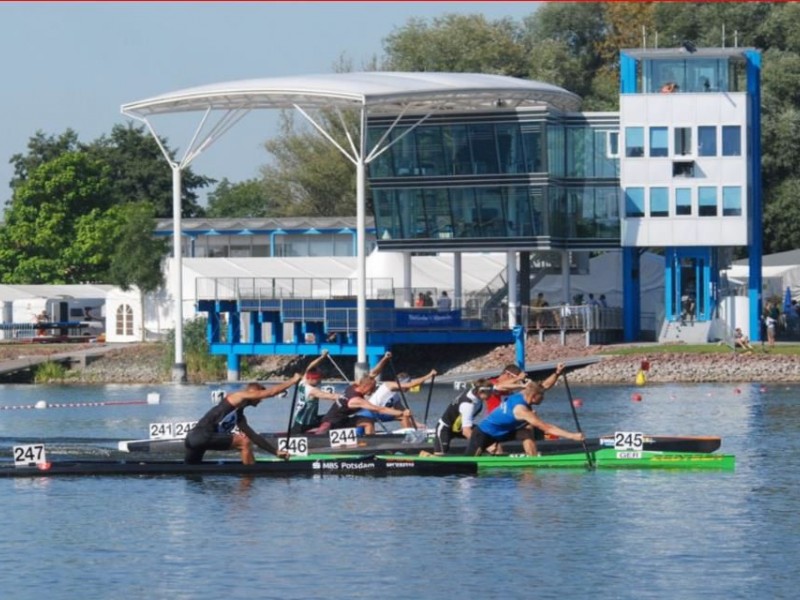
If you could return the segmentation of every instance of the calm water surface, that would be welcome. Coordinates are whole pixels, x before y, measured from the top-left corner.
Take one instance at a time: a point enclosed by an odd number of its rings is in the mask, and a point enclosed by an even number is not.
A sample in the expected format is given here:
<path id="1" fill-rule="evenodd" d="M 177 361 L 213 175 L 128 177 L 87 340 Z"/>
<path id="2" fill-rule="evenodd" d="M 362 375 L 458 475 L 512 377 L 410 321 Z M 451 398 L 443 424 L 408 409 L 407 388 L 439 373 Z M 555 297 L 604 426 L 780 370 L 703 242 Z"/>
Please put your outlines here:
<path id="1" fill-rule="evenodd" d="M 236 477 L 0 480 L 0 597 L 5 599 L 220 598 L 236 599 L 351 598 L 791 598 L 796 597 L 799 564 L 800 412 L 798 385 L 699 385 L 584 387 L 572 384 L 573 396 L 584 400 L 578 416 L 588 436 L 623 430 L 662 434 L 710 434 L 723 436 L 723 452 L 737 454 L 736 472 L 500 472 L 474 477 L 420 478 L 344 478 L 244 479 Z M 0 407 L 33 405 L 41 399 L 51 403 L 144 400 L 149 392 L 161 393 L 160 405 L 0 410 L 0 455 L 10 461 L 10 447 L 19 441 L 44 440 L 52 452 L 72 452 L 90 440 L 100 455 L 118 439 L 147 438 L 148 423 L 196 419 L 211 406 L 210 388 L 197 386 L 127 386 L 73 387 L 0 385 Z M 248 412 L 259 430 L 286 428 L 289 400 L 280 398 Z M 552 390 L 539 412 L 547 420 L 574 428 L 564 388 Z M 430 414 L 431 423 L 454 394 L 454 389 L 437 385 Z M 424 413 L 425 392 L 408 396 L 417 415 Z M 632 401 L 632 393 L 642 393 L 642 402 Z"/>

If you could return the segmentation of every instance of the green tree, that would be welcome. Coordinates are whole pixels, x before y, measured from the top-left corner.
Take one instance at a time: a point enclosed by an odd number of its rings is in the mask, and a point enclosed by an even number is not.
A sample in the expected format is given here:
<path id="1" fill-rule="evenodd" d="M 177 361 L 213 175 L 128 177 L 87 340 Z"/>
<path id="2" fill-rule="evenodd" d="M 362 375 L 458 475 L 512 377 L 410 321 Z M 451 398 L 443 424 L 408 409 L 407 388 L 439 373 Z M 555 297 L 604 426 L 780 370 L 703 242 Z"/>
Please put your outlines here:
<path id="1" fill-rule="evenodd" d="M 405 26 L 389 35 L 384 41 L 384 50 L 386 54 L 386 69 L 405 71 L 434 71 L 490 73 L 514 76 L 523 76 L 527 70 L 524 47 L 521 42 L 521 28 L 510 19 L 488 21 L 482 14 L 464 15 L 449 14 L 435 19 L 431 23 L 418 19 L 410 19 Z"/>
<path id="2" fill-rule="evenodd" d="M 555 84 L 575 93 L 584 98 L 584 105 L 600 105 L 598 109 L 608 109 L 602 101 L 598 102 L 593 96 L 594 78 L 604 64 L 599 49 L 609 27 L 605 19 L 604 3 L 545 3 L 524 20 L 524 39 L 527 50 L 526 61 L 528 66 L 525 76 L 529 78 Z"/>
<path id="3" fill-rule="evenodd" d="M 41 131 L 37 131 L 29 140 L 27 146 L 28 150 L 27 154 L 14 154 L 9 161 L 14 167 L 14 175 L 10 183 L 12 189 L 26 181 L 30 173 L 40 166 L 68 152 L 78 151 L 80 147 L 77 133 L 73 130 L 68 128 L 65 132 L 58 136 L 46 135 Z"/>
<path id="4" fill-rule="evenodd" d="M 112 204 L 121 203 L 147 201 L 155 207 L 156 218 L 168 218 L 172 216 L 172 171 L 153 137 L 142 127 L 127 125 L 115 125 L 108 136 L 102 136 L 84 148 L 99 157 L 109 166 L 112 183 Z M 213 183 L 213 179 L 196 175 L 190 167 L 182 171 L 182 217 L 199 217 L 204 215 L 204 210 L 198 203 L 197 191 Z M 174 160 L 174 152 L 169 149 L 165 139 L 161 140 Z"/>
<path id="5" fill-rule="evenodd" d="M 104 271 L 102 267 L 97 269 L 76 258 L 70 247 L 78 242 L 78 232 L 91 227 L 90 222 L 107 210 L 110 186 L 107 166 L 82 152 L 68 151 L 49 161 L 41 164 L 25 175 L 15 189 L 10 206 L 6 212 L 6 221 L 0 232 L 0 276 L 5 283 L 78 283 L 98 280 Z"/>
<path id="6" fill-rule="evenodd" d="M 164 284 L 162 262 L 169 249 L 169 240 L 153 236 L 155 221 L 153 205 L 143 201 L 115 207 L 106 213 L 106 218 L 117 223 L 114 238 L 114 250 L 111 256 L 108 281 L 125 290 L 135 286 L 144 294 L 156 291 Z"/>
<path id="7" fill-rule="evenodd" d="M 230 217 L 246 218 L 269 217 L 275 216 L 279 208 L 268 198 L 266 181 L 258 179 L 251 179 L 237 183 L 232 183 L 224 177 L 215 190 L 208 194 L 208 207 L 206 211 L 206 215 L 213 218 Z"/>
<path id="8" fill-rule="evenodd" d="M 292 116 L 287 113 L 282 113 L 282 136 L 266 142 L 265 147 L 274 157 L 276 163 L 262 168 L 265 184 L 266 197 L 275 203 L 278 216 L 348 216 L 356 213 L 355 198 L 356 186 L 354 166 L 337 148 L 315 130 L 297 127 Z M 317 116 L 323 127 L 345 148 L 349 148 L 344 127 L 335 112 L 320 110 Z M 343 117 L 351 132 L 357 130 L 356 115 L 344 113 Z"/>

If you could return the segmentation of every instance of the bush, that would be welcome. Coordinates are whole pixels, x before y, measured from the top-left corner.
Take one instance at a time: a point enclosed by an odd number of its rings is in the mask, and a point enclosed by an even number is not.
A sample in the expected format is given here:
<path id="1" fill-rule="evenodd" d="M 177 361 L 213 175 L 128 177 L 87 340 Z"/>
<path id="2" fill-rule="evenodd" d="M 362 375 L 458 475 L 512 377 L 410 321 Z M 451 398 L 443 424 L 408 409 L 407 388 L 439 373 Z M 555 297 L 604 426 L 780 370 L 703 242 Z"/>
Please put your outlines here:
<path id="1" fill-rule="evenodd" d="M 41 383 L 62 382 L 67 378 L 68 370 L 63 364 L 56 362 L 49 361 L 43 363 L 36 367 L 34 378 L 35 383 Z"/>
<path id="2" fill-rule="evenodd" d="M 206 337 L 207 319 L 200 317 L 185 323 L 183 332 L 184 356 L 187 372 L 188 381 L 211 381 L 224 379 L 226 375 L 226 357 L 211 355 Z M 169 362 L 167 368 L 171 368 L 175 361 L 174 345 L 175 347 L 174 329 L 168 334 L 168 345 L 170 350 L 166 357 Z"/>

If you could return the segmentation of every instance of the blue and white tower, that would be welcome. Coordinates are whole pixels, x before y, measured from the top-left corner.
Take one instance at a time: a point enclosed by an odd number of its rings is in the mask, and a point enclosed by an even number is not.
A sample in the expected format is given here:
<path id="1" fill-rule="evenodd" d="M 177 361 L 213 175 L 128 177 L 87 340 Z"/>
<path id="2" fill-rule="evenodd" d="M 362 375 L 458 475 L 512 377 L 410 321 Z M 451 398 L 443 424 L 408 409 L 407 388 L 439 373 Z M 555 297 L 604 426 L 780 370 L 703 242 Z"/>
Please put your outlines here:
<path id="1" fill-rule="evenodd" d="M 665 257 L 665 323 L 696 326 L 698 334 L 708 333 L 720 299 L 719 269 L 729 259 L 731 247 L 748 246 L 750 261 L 748 320 L 751 339 L 759 339 L 759 320 L 761 308 L 762 208 L 760 169 L 760 52 L 747 48 L 697 48 L 688 43 L 679 49 L 630 49 L 621 51 L 620 137 L 618 146 L 622 195 L 621 220 L 621 243 L 624 255 L 625 339 L 637 339 L 639 318 L 638 255 L 643 248 L 664 248 Z"/>

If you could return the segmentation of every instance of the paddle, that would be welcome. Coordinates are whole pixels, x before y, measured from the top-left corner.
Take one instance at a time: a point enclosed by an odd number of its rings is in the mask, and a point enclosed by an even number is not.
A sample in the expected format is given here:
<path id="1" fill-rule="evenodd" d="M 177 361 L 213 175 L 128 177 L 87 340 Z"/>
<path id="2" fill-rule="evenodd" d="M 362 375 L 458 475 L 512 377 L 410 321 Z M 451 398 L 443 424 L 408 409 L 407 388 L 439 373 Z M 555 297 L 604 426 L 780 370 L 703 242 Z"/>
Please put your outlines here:
<path id="1" fill-rule="evenodd" d="M 299 382 L 297 382 L 294 387 L 294 390 L 291 405 L 289 416 L 289 421 L 286 436 L 286 451 L 289 452 L 290 438 L 291 438 L 293 421 L 294 417 L 294 410 L 295 410 L 299 387 Z"/>
<path id="2" fill-rule="evenodd" d="M 395 382 L 401 397 L 402 404 L 406 410 L 411 410 L 406 398 L 403 387 L 399 379 L 397 371 L 392 358 L 390 357 L 389 361 L 391 366 Z M 414 436 L 417 441 L 424 441 L 426 434 L 423 430 L 421 436 L 418 430 L 418 425 L 412 413 L 411 420 L 415 432 Z M 427 425 L 424 426 L 427 430 Z"/>
<path id="3" fill-rule="evenodd" d="M 426 403 L 426 408 L 425 410 L 423 422 L 427 424 L 429 411 L 431 400 L 432 392 L 435 380 L 435 374 L 430 381 L 428 395 Z"/>
<path id="4" fill-rule="evenodd" d="M 583 433 L 578 418 L 573 399 L 565 371 L 562 375 L 567 393 L 572 413 L 578 433 Z M 587 466 L 588 470 L 594 470 L 595 467 L 593 459 L 589 451 L 584 437 L 582 444 L 584 450 L 587 458 Z"/>
<path id="5" fill-rule="evenodd" d="M 345 381 L 345 384 L 349 384 L 349 380 L 348 378 L 343 371 L 336 362 L 331 355 L 332 354 L 327 354 L 327 356 L 330 361 Z"/>

